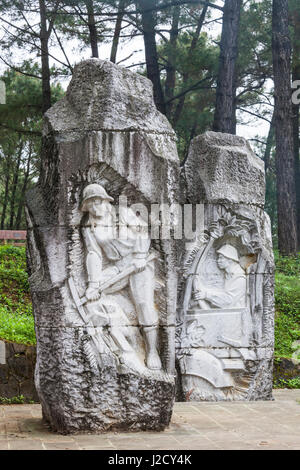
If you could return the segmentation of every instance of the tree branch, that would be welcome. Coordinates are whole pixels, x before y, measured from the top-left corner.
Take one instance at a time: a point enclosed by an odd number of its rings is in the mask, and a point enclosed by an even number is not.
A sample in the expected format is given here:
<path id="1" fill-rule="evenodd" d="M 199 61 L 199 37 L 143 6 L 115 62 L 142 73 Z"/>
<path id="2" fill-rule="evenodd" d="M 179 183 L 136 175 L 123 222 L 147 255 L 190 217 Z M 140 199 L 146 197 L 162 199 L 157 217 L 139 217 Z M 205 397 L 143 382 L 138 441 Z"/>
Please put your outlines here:
<path id="1" fill-rule="evenodd" d="M 18 128 L 14 128 L 10 126 L 8 126 L 2 123 L 0 123 L 0 127 L 13 131 L 17 133 L 25 134 L 27 135 L 31 135 L 42 136 L 42 132 L 38 131 L 34 131 L 27 129 Z"/>
<path id="2" fill-rule="evenodd" d="M 144 10 L 144 12 L 161 11 L 168 8 L 175 6 L 192 5 L 200 5 L 198 4 L 206 5 L 209 7 L 214 8 L 220 11 L 224 11 L 223 7 L 214 4 L 205 0 L 174 0 L 176 1 L 169 2 L 165 4 L 159 5 L 157 7 Z M 114 17 L 118 15 L 118 11 L 114 12 L 96 13 L 95 12 L 94 16 L 107 16 Z M 120 12 L 125 15 L 130 14 L 141 14 L 143 10 L 139 9 L 128 11 L 125 10 Z M 26 12 L 38 13 L 38 10 L 27 9 L 28 10 L 22 10 Z M 63 13 L 57 12 L 57 14 L 63 14 L 74 15 L 74 12 L 65 12 Z M 88 14 L 83 12 L 84 16 L 88 16 Z"/>
<path id="3" fill-rule="evenodd" d="M 209 80 L 213 79 L 213 77 L 207 77 L 193 84 L 192 86 L 165 102 L 165 104 L 169 104 L 168 103 L 183 96 L 189 92 L 194 90 L 198 89 L 199 85 L 200 85 L 206 81 Z"/>
<path id="4" fill-rule="evenodd" d="M 271 122 L 271 121 L 263 116 L 257 114 L 249 111 L 243 108 L 237 107 L 237 109 L 241 111 L 249 114 L 260 119 L 264 120 L 270 124 Z"/>
<path id="5" fill-rule="evenodd" d="M 34 78 L 41 79 L 42 77 L 37 75 L 25 72 L 21 70 L 21 69 L 10 64 L 0 55 L 0 59 L 9 67 L 13 70 L 14 70 L 26 76 L 28 76 Z"/>

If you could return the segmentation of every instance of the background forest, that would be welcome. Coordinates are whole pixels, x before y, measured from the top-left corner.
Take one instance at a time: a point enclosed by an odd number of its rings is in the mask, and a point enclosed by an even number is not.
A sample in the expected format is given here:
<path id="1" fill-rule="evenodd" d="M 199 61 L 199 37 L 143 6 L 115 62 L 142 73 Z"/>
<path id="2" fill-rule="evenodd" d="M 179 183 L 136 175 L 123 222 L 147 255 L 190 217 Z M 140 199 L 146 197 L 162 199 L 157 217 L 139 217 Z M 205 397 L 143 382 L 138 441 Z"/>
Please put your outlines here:
<path id="1" fill-rule="evenodd" d="M 292 95 L 297 96 L 297 79 L 300 80 L 300 3 L 296 0 L 201 0 L 141 0 L 137 1 L 123 0 L 2 0 L 0 6 L 0 48 L 1 78 L 6 86 L 6 104 L 0 104 L 0 229 L 25 229 L 24 193 L 38 177 L 41 146 L 42 114 L 62 96 L 71 77 L 74 65 L 82 59 L 92 57 L 107 59 L 148 76 L 153 83 L 155 101 L 158 109 L 168 117 L 178 136 L 178 149 L 181 160 L 185 159 L 192 138 L 208 129 L 247 136 L 256 154 L 265 162 L 267 187 L 266 192 L 266 209 L 271 217 L 275 247 L 279 247 L 282 254 L 296 254 L 300 243 L 299 118 L 299 105 Z M 257 136 L 253 131 L 253 125 L 257 126 Z"/>

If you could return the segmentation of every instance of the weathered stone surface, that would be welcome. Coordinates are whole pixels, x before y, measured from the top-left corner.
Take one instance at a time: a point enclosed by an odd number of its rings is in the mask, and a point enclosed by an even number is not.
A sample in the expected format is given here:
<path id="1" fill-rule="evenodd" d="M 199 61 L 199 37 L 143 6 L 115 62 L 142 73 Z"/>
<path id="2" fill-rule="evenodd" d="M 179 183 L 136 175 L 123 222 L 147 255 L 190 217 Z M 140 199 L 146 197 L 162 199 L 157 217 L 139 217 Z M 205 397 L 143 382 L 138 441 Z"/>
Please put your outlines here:
<path id="1" fill-rule="evenodd" d="M 181 188 L 187 203 L 202 204 L 203 220 L 196 228 L 194 238 L 181 245 L 181 272 L 179 288 L 177 336 L 177 349 L 178 395 L 184 400 L 247 400 L 272 399 L 272 359 L 274 339 L 274 261 L 272 247 L 270 220 L 263 210 L 264 184 L 264 173 L 262 163 L 253 153 L 245 139 L 230 135 L 208 132 L 195 138 L 191 145 L 191 149 L 182 171 Z"/>
<path id="2" fill-rule="evenodd" d="M 193 139 L 190 149 L 188 158 L 185 163 L 183 170 L 185 178 L 187 202 L 196 203 L 202 202 L 219 203 L 230 203 L 247 204 L 263 206 L 265 199 L 265 188 L 264 165 L 262 161 L 256 157 L 246 139 L 228 134 L 216 133 L 210 131 Z"/>
<path id="3" fill-rule="evenodd" d="M 14 343 L 4 341 L 0 341 L 1 350 L 2 352 L 0 366 L 0 397 L 11 398 L 18 396 L 23 395 L 25 399 L 33 401 L 38 401 L 37 394 L 34 383 L 34 372 L 36 357 L 35 347 Z"/>
<path id="4" fill-rule="evenodd" d="M 47 118 L 52 129 L 59 132 L 72 131 L 79 132 L 97 130 L 111 130 L 115 131 L 130 130 L 141 130 L 158 134 L 169 134 L 173 137 L 174 133 L 167 119 L 157 111 L 153 98 L 152 84 L 147 78 L 106 61 L 100 61 L 96 59 L 88 59 L 77 65 L 75 74 L 68 88 L 66 97 L 57 103 L 47 113 Z"/>
<path id="5" fill-rule="evenodd" d="M 36 385 L 45 418 L 54 430 L 65 433 L 83 430 L 133 429 L 163 429 L 170 419 L 174 395 L 174 339 L 177 279 L 175 242 L 171 240 L 150 239 L 146 229 L 148 220 L 140 204 L 150 212 L 151 204 L 171 204 L 178 201 L 179 167 L 174 134 L 166 118 L 156 111 L 153 101 L 151 84 L 147 79 L 108 62 L 92 59 L 80 63 L 76 68 L 65 98 L 46 112 L 41 176 L 38 185 L 27 194 L 28 254 L 31 287 L 37 333 L 37 354 Z M 124 242 L 118 230 L 126 225 L 130 234 Z M 121 211 L 118 197 L 127 198 L 128 209 Z"/>

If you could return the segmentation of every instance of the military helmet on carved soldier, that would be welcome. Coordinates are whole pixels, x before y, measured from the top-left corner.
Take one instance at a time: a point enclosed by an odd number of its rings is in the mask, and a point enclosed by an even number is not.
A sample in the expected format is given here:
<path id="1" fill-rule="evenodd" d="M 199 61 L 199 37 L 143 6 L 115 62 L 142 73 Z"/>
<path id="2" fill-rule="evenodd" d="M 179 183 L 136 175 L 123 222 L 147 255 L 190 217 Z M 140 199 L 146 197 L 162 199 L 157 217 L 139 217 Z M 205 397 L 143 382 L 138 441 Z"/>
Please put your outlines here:
<path id="1" fill-rule="evenodd" d="M 239 262 L 239 258 L 237 249 L 231 245 L 227 244 L 226 244 L 221 247 L 221 248 L 217 250 L 217 253 L 221 254 L 227 258 L 228 258 L 237 262 Z"/>
<path id="2" fill-rule="evenodd" d="M 86 205 L 86 201 L 92 198 L 97 197 L 104 200 L 113 201 L 113 198 L 108 195 L 106 191 L 101 185 L 96 183 L 92 183 L 85 187 L 83 191 L 83 196 L 81 205 L 80 210 L 84 212 L 87 211 Z"/>

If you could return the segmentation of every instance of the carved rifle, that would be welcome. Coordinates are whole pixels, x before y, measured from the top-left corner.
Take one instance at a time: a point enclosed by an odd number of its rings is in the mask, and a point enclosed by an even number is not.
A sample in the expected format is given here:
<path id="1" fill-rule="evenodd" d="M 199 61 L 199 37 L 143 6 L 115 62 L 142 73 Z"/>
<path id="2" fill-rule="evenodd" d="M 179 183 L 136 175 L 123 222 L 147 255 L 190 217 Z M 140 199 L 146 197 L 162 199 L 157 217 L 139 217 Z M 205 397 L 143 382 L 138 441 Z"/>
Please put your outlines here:
<path id="1" fill-rule="evenodd" d="M 99 347 L 98 342 L 93 334 L 95 333 L 93 324 L 86 314 L 84 307 L 83 307 L 74 282 L 71 275 L 68 280 L 69 287 L 75 304 L 78 310 L 78 312 L 85 325 L 87 326 L 88 331 L 88 338 L 92 341 L 97 351 Z M 95 356 L 91 350 L 90 351 L 90 346 L 87 346 L 89 359 L 94 369 L 97 367 L 97 362 L 99 363 L 101 362 L 99 357 Z M 112 344 L 110 338 L 106 337 L 104 333 L 103 338 L 103 345 L 107 347 L 110 351 Z"/>
<path id="2" fill-rule="evenodd" d="M 102 282 L 99 287 L 99 292 L 102 292 L 116 283 L 122 280 L 129 275 L 134 273 L 136 269 L 133 263 L 130 266 L 119 273 L 115 276 Z M 157 254 L 153 253 L 146 258 L 146 263 L 148 263 L 153 260 L 157 258 Z M 88 302 L 88 300 L 85 295 L 83 297 L 79 299 L 80 304 L 81 306 Z"/>
<path id="3" fill-rule="evenodd" d="M 210 233 L 210 237 L 208 242 L 204 249 L 199 251 L 196 255 L 191 266 L 186 283 L 186 287 L 184 295 L 183 305 L 181 313 L 181 318 L 183 322 L 183 328 L 185 331 L 186 325 L 185 321 L 186 315 L 189 305 L 192 293 L 193 286 L 195 278 L 197 272 L 199 272 L 200 268 L 204 263 L 208 253 L 218 235 L 212 230 Z"/>
<path id="4" fill-rule="evenodd" d="M 80 316 L 84 323 L 89 329 L 89 338 L 93 343 L 97 351 L 98 349 L 98 344 L 96 339 L 91 331 L 94 331 L 94 327 L 91 321 L 85 311 L 83 306 L 88 300 L 85 296 L 81 298 L 79 296 L 73 279 L 71 275 L 68 280 L 69 287 L 74 301 L 80 315 Z M 133 273 L 136 269 L 133 263 L 128 268 L 124 270 L 120 273 L 112 278 L 105 281 L 99 286 L 99 291 L 101 292 L 116 283 L 123 279 L 127 276 Z M 103 342 L 106 347 L 110 350 L 115 350 L 116 346 L 113 340 L 104 333 L 103 336 Z M 154 252 L 145 259 L 147 263 L 158 257 Z M 90 362 L 91 361 L 94 368 L 96 367 L 92 359 L 92 350 L 89 353 Z M 98 360 L 99 363 L 99 357 Z"/>

